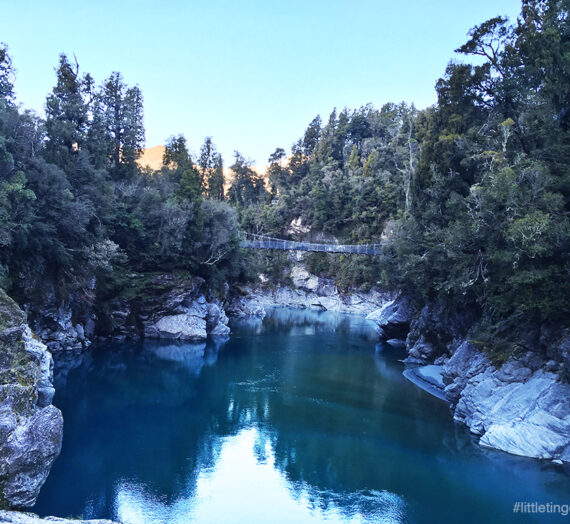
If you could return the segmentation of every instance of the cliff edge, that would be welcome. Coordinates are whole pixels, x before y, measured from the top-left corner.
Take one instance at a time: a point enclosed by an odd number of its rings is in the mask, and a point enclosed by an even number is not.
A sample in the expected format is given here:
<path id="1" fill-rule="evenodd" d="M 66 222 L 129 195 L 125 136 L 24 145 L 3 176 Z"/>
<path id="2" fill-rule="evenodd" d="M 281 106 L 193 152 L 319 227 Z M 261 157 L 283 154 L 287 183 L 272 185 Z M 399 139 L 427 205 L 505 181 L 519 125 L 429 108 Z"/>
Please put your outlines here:
<path id="1" fill-rule="evenodd" d="M 53 463 L 60 453 L 63 433 L 63 419 L 60 410 L 51 404 L 55 392 L 52 383 L 53 373 L 53 359 L 46 346 L 35 337 L 28 326 L 26 315 L 9 296 L 0 289 L 0 509 L 31 507 L 35 502 L 40 490 L 46 479 Z"/>

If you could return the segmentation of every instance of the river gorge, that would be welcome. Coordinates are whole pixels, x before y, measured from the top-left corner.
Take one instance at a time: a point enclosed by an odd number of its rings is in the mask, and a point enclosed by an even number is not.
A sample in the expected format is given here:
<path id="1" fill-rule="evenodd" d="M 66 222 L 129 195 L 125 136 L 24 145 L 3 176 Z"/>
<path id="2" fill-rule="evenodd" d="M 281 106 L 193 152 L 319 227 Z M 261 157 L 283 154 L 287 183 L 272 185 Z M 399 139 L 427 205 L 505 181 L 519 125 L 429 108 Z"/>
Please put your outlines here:
<path id="1" fill-rule="evenodd" d="M 101 342 L 82 354 L 56 354 L 54 404 L 62 411 L 65 422 L 62 449 L 32 511 L 42 515 L 106 518 L 128 523 L 161 522 L 452 522 L 536 522 L 561 515 L 513 515 L 513 505 L 519 501 L 566 504 L 570 501 L 569 466 L 511 455 L 482 447 L 464 425 L 454 422 L 448 404 L 420 389 L 403 376 L 405 351 L 378 342 L 374 324 L 360 316 L 311 310 L 269 309 L 267 317 L 231 321 L 232 337 L 210 337 L 203 343 L 169 341 Z"/>

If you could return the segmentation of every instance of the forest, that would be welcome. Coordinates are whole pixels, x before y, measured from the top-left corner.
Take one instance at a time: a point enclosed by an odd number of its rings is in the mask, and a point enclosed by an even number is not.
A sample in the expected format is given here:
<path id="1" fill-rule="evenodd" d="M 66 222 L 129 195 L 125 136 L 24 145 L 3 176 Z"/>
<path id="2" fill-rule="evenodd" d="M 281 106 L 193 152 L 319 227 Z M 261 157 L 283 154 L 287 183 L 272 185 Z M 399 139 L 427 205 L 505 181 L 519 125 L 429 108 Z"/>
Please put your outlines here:
<path id="1" fill-rule="evenodd" d="M 383 243 L 383 254 L 378 257 L 314 253 L 305 258 L 311 273 L 332 277 L 344 291 L 379 287 L 403 292 L 419 305 L 436 301 L 451 309 L 470 310 L 476 319 L 472 335 L 486 349 L 511 353 L 523 343 L 520 326 L 570 325 L 570 25 L 568 0 L 523 0 L 521 13 L 515 23 L 499 16 L 474 27 L 436 84 L 437 104 L 421 110 L 401 102 L 332 111 L 328 118 L 315 117 L 288 154 L 281 146 L 269 157 L 266 176 L 259 175 L 237 150 L 225 181 L 224 161 L 208 136 L 195 157 L 182 134 L 168 139 L 161 171 L 142 168 L 136 162 L 144 146 L 143 93 L 116 72 L 99 84 L 64 53 L 59 57 L 54 87 L 45 100 L 45 119 L 22 107 L 14 95 L 15 69 L 7 43 L 0 46 L 0 286 L 22 303 L 38 302 L 53 289 L 63 299 L 71 293 L 93 302 L 120 291 L 130 273 L 179 272 L 204 278 L 213 291 L 256 281 L 262 272 L 275 284 L 282 283 L 287 257 L 284 253 L 250 253 L 238 247 L 244 231 L 292 239 L 313 239 L 346 243 Z"/>

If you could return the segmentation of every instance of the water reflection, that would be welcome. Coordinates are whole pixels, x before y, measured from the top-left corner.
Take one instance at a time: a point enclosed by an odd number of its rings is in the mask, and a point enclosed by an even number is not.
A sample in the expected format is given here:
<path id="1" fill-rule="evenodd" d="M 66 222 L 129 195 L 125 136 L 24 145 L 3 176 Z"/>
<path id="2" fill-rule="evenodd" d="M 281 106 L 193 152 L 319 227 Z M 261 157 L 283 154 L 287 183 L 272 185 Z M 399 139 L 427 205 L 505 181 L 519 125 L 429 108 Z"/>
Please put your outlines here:
<path id="1" fill-rule="evenodd" d="M 198 522 L 320 522 L 324 520 L 332 522 L 400 522 L 404 515 L 405 502 L 399 497 L 387 492 L 366 491 L 357 493 L 339 494 L 323 492 L 301 482 L 292 483 L 280 473 L 275 463 L 271 443 L 255 428 L 241 430 L 237 435 L 223 439 L 219 456 L 213 469 L 204 469 L 198 477 L 193 498 L 183 497 L 171 504 L 145 491 L 144 486 L 130 482 L 122 482 L 118 485 L 115 507 L 116 514 L 121 521 L 135 523 L 156 522 L 185 523 L 190 520 Z M 242 483 L 238 488 L 236 485 L 236 470 Z M 263 503 L 258 503 L 262 495 Z"/>
<path id="2" fill-rule="evenodd" d="M 378 339 L 376 325 L 363 317 L 313 309 L 267 308 L 268 315 L 262 320 L 257 317 L 236 320 L 232 322 L 233 327 L 245 329 L 256 334 L 271 333 L 278 330 L 291 336 L 307 336 L 328 333 L 339 333 L 356 335 L 372 340 Z"/>
<path id="3" fill-rule="evenodd" d="M 276 310 L 261 323 L 235 322 L 231 339 L 209 340 L 206 344 L 152 343 L 103 346 L 74 362 L 70 357 L 57 363 L 56 403 L 63 409 L 65 420 L 64 446 L 34 510 L 42 514 L 74 515 L 89 518 L 113 518 L 128 522 L 437 522 L 455 520 L 466 522 L 513 520 L 512 505 L 516 500 L 568 500 L 567 470 L 481 449 L 461 426 L 453 424 L 446 404 L 417 388 L 402 377 L 399 350 L 375 346 L 373 327 L 361 319 L 312 311 Z"/>

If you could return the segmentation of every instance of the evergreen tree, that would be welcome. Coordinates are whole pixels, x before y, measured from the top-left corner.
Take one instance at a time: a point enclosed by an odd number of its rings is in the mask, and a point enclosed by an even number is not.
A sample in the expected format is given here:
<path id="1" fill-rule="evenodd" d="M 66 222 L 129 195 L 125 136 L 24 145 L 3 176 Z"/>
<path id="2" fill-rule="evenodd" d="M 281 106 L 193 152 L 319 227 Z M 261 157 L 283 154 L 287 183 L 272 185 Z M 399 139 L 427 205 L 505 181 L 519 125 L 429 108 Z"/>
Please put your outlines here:
<path id="1" fill-rule="evenodd" d="M 260 176 L 251 168 L 251 163 L 247 161 L 238 151 L 235 151 L 235 158 L 234 163 L 230 168 L 233 175 L 233 181 L 228 193 L 229 200 L 238 206 L 246 206 L 259 203 L 266 197 L 267 193 L 264 186 L 264 182 Z"/>
<path id="2" fill-rule="evenodd" d="M 12 103 L 14 99 L 13 81 L 14 71 L 11 59 L 8 53 L 8 49 L 6 44 L 0 42 L 0 101 L 4 101 L 4 103 Z"/>
<path id="3" fill-rule="evenodd" d="M 213 168 L 209 175 L 207 182 L 208 190 L 208 197 L 215 200 L 224 200 L 224 170 L 222 157 L 218 152 L 214 156 L 214 163 Z"/>
<path id="4" fill-rule="evenodd" d="M 223 161 L 222 157 L 217 151 L 211 137 L 206 137 L 200 150 L 200 154 L 197 162 L 200 173 L 200 177 L 202 192 L 212 199 L 219 200 L 224 200 L 224 184 Z"/>
<path id="5" fill-rule="evenodd" d="M 170 175 L 175 181 L 177 185 L 176 194 L 179 198 L 190 201 L 197 200 L 201 194 L 201 174 L 198 168 L 194 164 L 188 150 L 186 140 L 182 134 L 176 137 L 172 137 L 168 140 L 163 157 L 163 163 L 170 171 Z"/>
<path id="6" fill-rule="evenodd" d="M 84 147 L 88 125 L 88 108 L 84 96 L 84 82 L 79 76 L 79 67 L 77 63 L 73 66 L 69 61 L 66 55 L 62 54 L 59 61 L 59 66 L 56 72 L 57 82 L 46 102 L 46 126 L 47 138 L 45 156 L 48 161 L 52 162 L 65 169 L 70 168 L 74 157 Z"/>
<path id="7" fill-rule="evenodd" d="M 104 83 L 101 90 L 99 105 L 99 111 L 101 111 L 105 129 L 110 145 L 110 157 L 112 169 L 116 176 L 123 176 L 132 177 L 137 168 L 136 161 L 141 152 L 144 143 L 143 106 L 142 95 L 138 87 L 128 87 L 124 82 L 120 73 L 114 72 Z"/>

